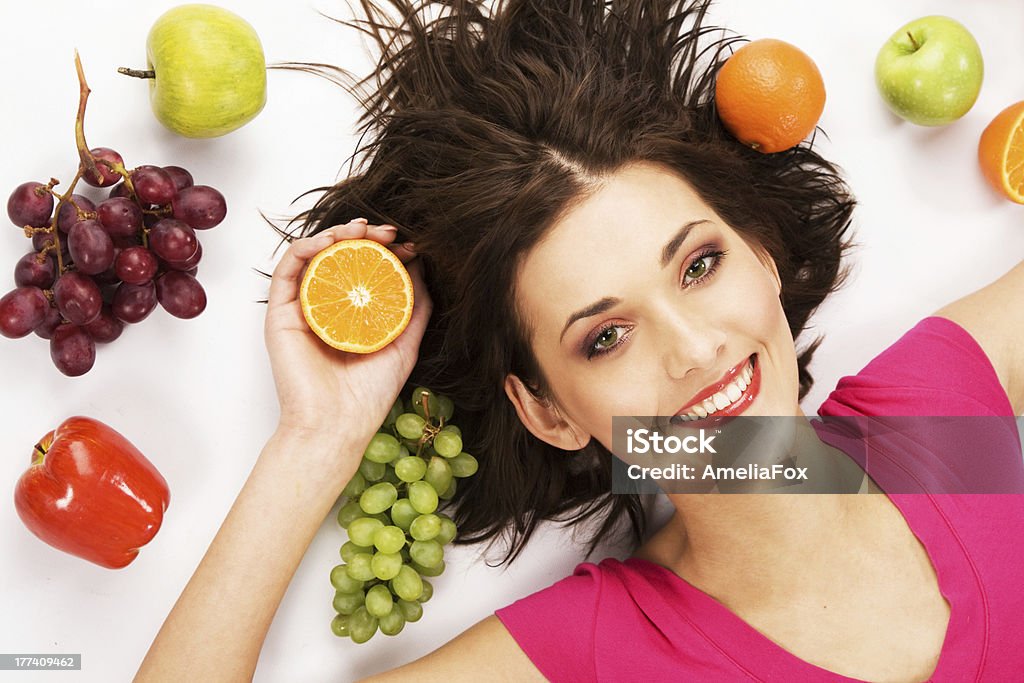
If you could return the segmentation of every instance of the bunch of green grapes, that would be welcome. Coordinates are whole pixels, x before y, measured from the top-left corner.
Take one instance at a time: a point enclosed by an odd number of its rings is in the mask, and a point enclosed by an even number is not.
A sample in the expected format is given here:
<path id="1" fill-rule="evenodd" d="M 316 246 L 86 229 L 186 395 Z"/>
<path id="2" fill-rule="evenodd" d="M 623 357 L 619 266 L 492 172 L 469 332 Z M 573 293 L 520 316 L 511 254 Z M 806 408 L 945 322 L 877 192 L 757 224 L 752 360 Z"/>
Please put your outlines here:
<path id="1" fill-rule="evenodd" d="M 384 423 L 367 446 L 357 473 L 342 492 L 348 499 L 338 512 L 338 523 L 347 530 L 349 540 L 339 548 L 343 562 L 332 569 L 330 580 L 336 591 L 333 605 L 338 614 L 330 624 L 335 634 L 363 644 L 379 630 L 386 635 L 398 635 L 406 623 L 420 620 L 423 605 L 433 594 L 433 586 L 423 577 L 436 577 L 445 570 L 443 547 L 456 537 L 456 524 L 438 509 L 439 504 L 454 497 L 458 478 L 470 477 L 478 470 L 477 459 L 462 450 L 461 430 L 450 422 L 454 409 L 451 399 L 417 386 L 407 403 L 399 396 Z"/>

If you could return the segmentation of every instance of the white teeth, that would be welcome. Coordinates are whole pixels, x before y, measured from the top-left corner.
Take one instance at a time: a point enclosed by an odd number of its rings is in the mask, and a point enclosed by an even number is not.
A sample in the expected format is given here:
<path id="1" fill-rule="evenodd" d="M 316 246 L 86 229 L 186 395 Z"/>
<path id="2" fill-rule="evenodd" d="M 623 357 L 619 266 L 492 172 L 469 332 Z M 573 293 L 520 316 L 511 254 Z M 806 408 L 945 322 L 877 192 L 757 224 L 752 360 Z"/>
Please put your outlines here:
<path id="1" fill-rule="evenodd" d="M 735 384 L 730 384 L 725 391 L 727 397 L 730 403 L 734 402 L 738 400 L 742 394 L 741 389 Z"/>
<path id="2" fill-rule="evenodd" d="M 704 409 L 708 414 L 712 414 L 718 410 L 718 409 L 714 402 L 710 399 L 706 399 L 703 404 Z"/>
<path id="3" fill-rule="evenodd" d="M 741 392 L 747 389 L 748 383 L 742 375 L 736 379 L 736 384 Z"/>
<path id="4" fill-rule="evenodd" d="M 720 410 L 725 408 L 732 402 L 722 392 L 718 392 L 712 397 L 715 407 Z"/>
<path id="5" fill-rule="evenodd" d="M 745 369 L 743 373 L 744 378 L 748 385 L 751 380 L 753 372 L 753 366 L 750 364 L 748 364 Z"/>
<path id="6" fill-rule="evenodd" d="M 698 417 L 702 418 L 707 417 L 708 411 L 703 408 L 703 405 L 699 404 L 694 406 L 692 410 Z"/>

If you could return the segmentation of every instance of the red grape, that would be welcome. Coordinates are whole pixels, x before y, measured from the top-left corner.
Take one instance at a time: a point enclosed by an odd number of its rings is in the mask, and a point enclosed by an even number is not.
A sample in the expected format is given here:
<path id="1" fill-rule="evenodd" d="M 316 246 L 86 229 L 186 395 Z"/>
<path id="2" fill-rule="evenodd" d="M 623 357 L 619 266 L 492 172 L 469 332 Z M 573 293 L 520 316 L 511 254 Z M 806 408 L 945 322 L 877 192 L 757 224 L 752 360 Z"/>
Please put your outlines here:
<path id="1" fill-rule="evenodd" d="M 145 165 L 137 168 L 131 173 L 131 179 L 138 199 L 142 204 L 162 206 L 171 202 L 177 192 L 175 182 L 167 172 L 156 166 Z"/>
<path id="2" fill-rule="evenodd" d="M 227 210 L 226 202 L 222 194 L 214 188 L 202 185 L 182 189 L 172 202 L 173 216 L 177 219 L 183 221 L 195 229 L 199 230 L 212 228 L 217 225 L 225 218 Z"/>
<path id="3" fill-rule="evenodd" d="M 42 290 L 36 287 L 23 286 L 9 292 L 0 299 L 0 335 L 11 338 L 18 338 L 26 336 L 36 327 L 45 320 L 49 302 Z"/>
<path id="4" fill-rule="evenodd" d="M 69 271 L 60 276 L 53 288 L 53 296 L 58 308 L 65 319 L 76 325 L 84 325 L 95 319 L 100 313 L 102 302 L 102 297 L 99 287 L 91 278 L 75 271 Z"/>
<path id="5" fill-rule="evenodd" d="M 112 311 L 115 317 L 125 323 L 137 323 L 146 318 L 155 308 L 157 304 L 156 288 L 152 281 L 141 285 L 123 283 L 117 287 L 111 306 Z"/>
<path id="6" fill-rule="evenodd" d="M 45 188 L 44 184 L 36 182 L 21 183 L 12 193 L 7 204 L 7 209 L 10 220 L 19 227 L 29 226 L 42 227 L 49 225 L 54 205 L 53 196 L 47 191 L 36 192 L 37 188 Z"/>
<path id="7" fill-rule="evenodd" d="M 113 170 L 100 160 L 104 160 L 114 163 L 119 164 L 123 166 L 123 158 L 115 151 L 111 149 L 102 147 L 98 147 L 89 151 L 96 161 L 96 166 L 97 174 L 93 174 L 87 171 L 83 174 L 82 178 L 84 182 L 95 187 L 107 187 L 113 185 L 121 180 L 121 175 Z"/>
<path id="8" fill-rule="evenodd" d="M 170 271 L 159 278 L 156 282 L 156 294 L 159 302 L 167 312 L 176 317 L 186 319 L 194 318 L 203 312 L 207 304 L 206 294 L 200 283 L 192 276 L 184 272 Z"/>
<path id="9" fill-rule="evenodd" d="M 163 261 L 163 263 L 166 267 L 167 270 L 188 271 L 198 265 L 202 257 L 202 244 L 197 242 L 197 248 L 194 254 L 189 258 L 182 261 Z"/>
<path id="10" fill-rule="evenodd" d="M 129 284 L 142 284 L 151 280 L 156 274 L 158 267 L 158 262 L 156 256 L 146 248 L 139 246 L 134 246 L 123 250 L 116 259 L 114 268 L 118 278 Z"/>
<path id="11" fill-rule="evenodd" d="M 73 324 L 66 324 L 58 327 L 54 330 L 50 343 L 51 359 L 59 371 L 68 376 L 79 376 L 89 371 L 95 362 L 96 347 L 94 342 L 82 328 Z"/>
<path id="12" fill-rule="evenodd" d="M 102 202 L 96 207 L 97 217 L 102 226 L 111 237 L 135 237 L 141 229 L 143 224 L 143 212 L 136 203 L 129 199 L 121 197 L 115 197 Z"/>
<path id="13" fill-rule="evenodd" d="M 15 283 L 19 286 L 30 286 L 42 289 L 49 289 L 55 281 L 57 268 L 55 258 L 48 253 L 40 264 L 36 251 L 25 255 L 19 260 L 15 268 Z"/>
<path id="14" fill-rule="evenodd" d="M 61 324 L 63 320 L 57 308 L 53 305 L 49 305 L 43 322 L 36 326 L 33 331 L 37 336 L 48 340 L 52 338 L 54 330 Z"/>
<path id="15" fill-rule="evenodd" d="M 186 169 L 176 166 L 166 166 L 161 169 L 170 176 L 176 187 L 176 191 L 180 191 L 184 188 L 194 186 L 194 181 L 192 176 Z"/>
<path id="16" fill-rule="evenodd" d="M 154 225 L 149 234 L 149 246 L 157 256 L 166 261 L 181 262 L 193 257 L 198 248 L 198 240 L 193 229 L 180 220 L 170 219 L 163 219 Z"/>
<path id="17" fill-rule="evenodd" d="M 58 227 L 62 232 L 66 234 L 74 224 L 80 220 L 78 216 L 79 209 L 83 212 L 91 212 L 96 210 L 96 207 L 91 200 L 81 195 L 76 194 L 71 197 L 71 201 L 66 202 L 62 205 L 58 214 Z"/>
<path id="18" fill-rule="evenodd" d="M 97 220 L 85 220 L 77 223 L 71 228 L 67 239 L 69 251 L 79 271 L 88 275 L 95 275 L 101 273 L 112 266 L 114 258 L 114 246 L 110 237 Z"/>
<path id="19" fill-rule="evenodd" d="M 98 317 L 94 321 L 81 327 L 95 343 L 109 343 L 120 337 L 125 324 L 114 316 L 110 305 L 104 304 Z"/>
<path id="20" fill-rule="evenodd" d="M 116 184 L 109 192 L 107 197 L 111 198 L 130 198 L 130 193 L 127 186 L 124 182 Z"/>

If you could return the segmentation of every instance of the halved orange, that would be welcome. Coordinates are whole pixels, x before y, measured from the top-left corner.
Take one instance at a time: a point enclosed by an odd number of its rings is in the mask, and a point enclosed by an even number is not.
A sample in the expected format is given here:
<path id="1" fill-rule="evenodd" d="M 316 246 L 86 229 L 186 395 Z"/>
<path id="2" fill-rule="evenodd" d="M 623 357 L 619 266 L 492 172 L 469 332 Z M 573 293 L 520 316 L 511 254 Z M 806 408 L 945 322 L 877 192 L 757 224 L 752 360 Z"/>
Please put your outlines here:
<path id="1" fill-rule="evenodd" d="M 1024 100 L 1008 107 L 998 114 L 982 133 L 979 143 L 979 162 L 986 180 L 998 191 L 1012 201 L 1024 204 Z"/>
<path id="2" fill-rule="evenodd" d="M 380 350 L 400 335 L 410 321 L 414 302 L 412 281 L 403 264 L 387 247 L 369 239 L 351 239 L 338 242 L 320 252 L 311 259 L 301 284 L 299 296 L 303 314 L 311 329 L 327 344 L 343 351 L 365 354 Z"/>

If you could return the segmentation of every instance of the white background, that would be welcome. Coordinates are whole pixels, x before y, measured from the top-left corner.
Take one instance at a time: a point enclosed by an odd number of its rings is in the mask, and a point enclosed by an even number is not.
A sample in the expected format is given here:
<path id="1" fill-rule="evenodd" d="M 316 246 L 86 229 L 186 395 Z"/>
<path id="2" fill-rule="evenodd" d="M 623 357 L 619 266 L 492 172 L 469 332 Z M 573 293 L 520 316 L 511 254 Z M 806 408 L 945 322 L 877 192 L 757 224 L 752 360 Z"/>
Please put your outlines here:
<path id="1" fill-rule="evenodd" d="M 161 310 L 100 351 L 94 369 L 82 378 L 66 378 L 51 367 L 47 343 L 35 337 L 0 341 L 0 580 L 3 592 L 0 652 L 83 653 L 83 671 L 1 674 L 2 680 L 128 680 L 195 567 L 275 425 L 277 406 L 262 340 L 264 282 L 251 268 L 272 268 L 276 238 L 258 215 L 289 216 L 309 202 L 290 203 L 304 191 L 337 181 L 355 144 L 353 104 L 341 90 L 312 76 L 271 70 L 267 108 L 253 122 L 227 137 L 205 141 L 183 140 L 163 130 L 150 113 L 146 84 L 115 74 L 116 66 L 144 66 L 144 44 L 149 25 L 176 1 L 138 3 L 50 0 L 45 3 L 5 3 L 0 13 L 0 70 L 5 103 L 0 113 L 0 188 L 7 192 L 25 180 L 71 179 L 76 165 L 73 125 L 78 93 L 71 50 L 79 48 L 93 93 L 86 122 L 89 144 L 119 149 L 128 164 L 184 165 L 200 182 L 221 188 L 230 205 L 226 223 L 201 235 L 205 252 L 199 275 L 209 294 L 209 308 L 195 321 L 175 320 Z M 841 375 L 854 372 L 920 318 L 1004 273 L 1024 255 L 1024 208 L 1000 198 L 984 184 L 976 163 L 977 137 L 994 114 L 1024 97 L 1019 67 L 1024 61 L 1024 4 L 1014 0 L 824 3 L 811 0 L 720 0 L 711 17 L 751 38 L 777 37 L 797 44 L 816 60 L 829 91 L 819 149 L 844 169 L 857 197 L 855 271 L 847 288 L 828 302 L 816 319 L 816 329 L 828 336 L 812 367 L 817 383 L 804 408 L 812 413 Z M 330 634 L 332 590 L 327 577 L 345 535 L 329 518 L 303 561 L 272 626 L 257 671 L 256 680 L 349 681 L 423 655 L 499 607 L 569 574 L 583 553 L 564 530 L 548 529 L 509 571 L 486 567 L 477 548 L 448 552 L 449 564 L 422 619 L 393 640 L 379 635 L 361 647 Z M 171 503 L 161 532 L 129 568 L 111 572 L 52 549 L 29 534 L 15 514 L 11 493 L 38 438 L 71 414 L 94 416 L 121 431 L 157 465 L 171 486 Z M 875 92 L 872 67 L 878 47 L 899 25 L 925 14 L 947 14 L 965 23 L 979 40 L 986 63 L 985 84 L 974 108 L 954 125 L 937 129 L 918 128 L 890 116 Z M 368 62 L 357 37 L 316 12 L 347 16 L 345 3 L 219 0 L 251 21 L 263 40 L 268 61 L 328 61 L 365 74 Z M 29 246 L 13 227 L 0 235 L 0 257 L 11 267 Z"/>

